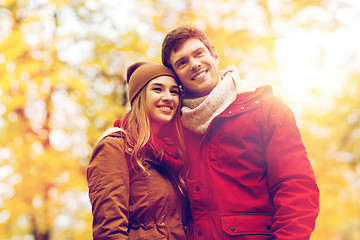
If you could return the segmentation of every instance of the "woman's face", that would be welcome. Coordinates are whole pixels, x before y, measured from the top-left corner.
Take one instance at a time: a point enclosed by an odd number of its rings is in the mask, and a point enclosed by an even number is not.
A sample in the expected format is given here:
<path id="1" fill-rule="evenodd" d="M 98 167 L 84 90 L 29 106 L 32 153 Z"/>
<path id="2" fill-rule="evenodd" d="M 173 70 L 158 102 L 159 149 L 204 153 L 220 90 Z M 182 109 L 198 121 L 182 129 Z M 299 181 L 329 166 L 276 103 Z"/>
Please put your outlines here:
<path id="1" fill-rule="evenodd" d="M 145 90 L 146 92 L 146 107 L 150 122 L 151 128 L 154 129 L 154 128 L 159 130 L 162 126 L 170 122 L 174 117 L 177 111 L 179 104 L 179 89 L 175 79 L 169 76 L 160 76 L 150 81 L 147 85 Z"/>

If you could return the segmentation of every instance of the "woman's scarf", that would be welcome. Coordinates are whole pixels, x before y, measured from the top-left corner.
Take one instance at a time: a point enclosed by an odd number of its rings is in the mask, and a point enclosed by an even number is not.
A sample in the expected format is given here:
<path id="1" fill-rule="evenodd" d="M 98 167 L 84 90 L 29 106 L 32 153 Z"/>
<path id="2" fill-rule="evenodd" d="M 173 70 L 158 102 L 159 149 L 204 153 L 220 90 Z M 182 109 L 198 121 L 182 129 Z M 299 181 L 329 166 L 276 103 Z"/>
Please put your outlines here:
<path id="1" fill-rule="evenodd" d="M 180 158 L 176 145 L 174 144 L 165 143 L 163 140 L 155 136 L 151 135 L 145 147 L 146 151 L 150 153 L 154 158 L 158 160 L 158 163 L 162 164 L 171 169 L 176 173 L 180 172 L 182 168 L 183 164 Z M 125 126 L 127 125 L 127 124 L 126 120 L 121 119 L 117 119 L 114 123 L 114 127 L 123 127 L 123 121 Z"/>
<path id="2" fill-rule="evenodd" d="M 157 159 L 159 159 L 159 162 L 164 165 L 171 169 L 176 173 L 179 173 L 182 168 L 182 162 L 179 154 L 175 144 L 167 144 L 159 138 L 155 137 L 156 136 L 151 136 L 147 144 L 146 145 L 146 149 Z"/>

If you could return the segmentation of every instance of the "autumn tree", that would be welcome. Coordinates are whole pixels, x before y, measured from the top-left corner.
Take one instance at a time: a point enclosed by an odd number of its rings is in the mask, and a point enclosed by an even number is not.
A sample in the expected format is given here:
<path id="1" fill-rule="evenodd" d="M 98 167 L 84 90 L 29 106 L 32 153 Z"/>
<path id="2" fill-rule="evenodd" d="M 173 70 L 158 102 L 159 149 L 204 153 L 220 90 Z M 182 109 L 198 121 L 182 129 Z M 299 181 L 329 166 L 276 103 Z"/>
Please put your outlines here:
<path id="1" fill-rule="evenodd" d="M 0 164 L 2 189 L 0 197 L 0 235 L 5 238 L 30 235 L 36 240 L 61 239 L 89 239 L 91 235 L 90 226 L 91 220 L 89 210 L 85 173 L 91 148 L 103 130 L 108 127 L 107 123 L 124 112 L 123 98 L 111 99 L 115 96 L 106 91 L 106 86 L 109 80 L 100 79 L 100 82 L 89 81 L 75 63 L 71 64 L 63 59 L 60 49 L 65 40 L 76 43 L 74 36 L 61 33 L 62 20 L 58 12 L 67 6 L 58 1 L 42 3 L 33 1 L 8 1 L 7 5 L 0 9 L 10 27 L 0 43 L 0 97 L 1 121 L 0 142 L 1 160 Z M 122 78 L 118 76 L 117 81 L 121 86 Z M 119 89 L 112 85 L 115 91 Z"/>
<path id="2" fill-rule="evenodd" d="M 360 130 L 360 75 L 357 73 L 352 75 L 340 94 L 336 97 L 331 105 L 323 109 L 315 108 L 308 112 L 304 118 L 303 133 L 305 143 L 308 147 L 309 155 L 312 160 L 320 190 L 320 213 L 317 223 L 317 228 L 312 238 L 321 240 L 330 239 L 334 237 L 338 239 L 358 239 L 360 236 L 360 205 L 358 200 L 360 196 L 360 151 L 360 140 L 359 136 Z"/>
<path id="3" fill-rule="evenodd" d="M 160 47 L 165 34 L 176 26 L 183 24 L 195 25 L 206 32 L 220 55 L 220 70 L 232 65 L 237 68 L 242 78 L 273 84 L 279 98 L 284 97 L 286 92 L 282 89 L 281 64 L 276 55 L 279 41 L 287 34 L 285 30 L 291 28 L 327 33 L 344 27 L 337 17 L 339 8 L 351 8 L 351 4 L 341 0 L 311 1 L 285 0 L 272 1 L 258 0 L 206 0 L 190 1 L 134 0 L 130 1 L 74 0 L 24 1 L 9 0 L 0 2 L 0 234 L 4 238 L 32 236 L 37 240 L 58 239 L 91 239 L 91 215 L 86 183 L 86 168 L 92 149 L 104 130 L 112 126 L 114 119 L 122 117 L 129 108 L 125 83 L 126 68 L 135 61 L 151 61 L 160 62 Z M 312 239 L 357 239 L 359 235 L 359 206 L 356 200 L 359 196 L 359 149 L 358 145 L 359 125 L 358 97 L 359 93 L 359 77 L 355 73 L 347 87 L 328 112 L 306 106 L 304 112 L 311 111 L 300 120 L 300 125 L 321 191 L 321 213 Z M 325 13 L 333 19 L 330 24 L 322 22 L 317 13 Z M 325 62 L 322 53 L 317 62 L 319 66 Z M 344 65 L 356 62 L 349 59 Z M 285 57 L 285 61 L 293 60 Z"/>

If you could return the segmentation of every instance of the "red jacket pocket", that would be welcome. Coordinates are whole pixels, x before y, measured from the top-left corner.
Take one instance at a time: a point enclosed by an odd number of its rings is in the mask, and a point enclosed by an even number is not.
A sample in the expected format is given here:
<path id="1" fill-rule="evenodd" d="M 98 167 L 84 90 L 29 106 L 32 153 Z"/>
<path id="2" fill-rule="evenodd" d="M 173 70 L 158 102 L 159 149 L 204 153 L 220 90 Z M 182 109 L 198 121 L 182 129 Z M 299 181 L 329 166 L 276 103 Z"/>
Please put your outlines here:
<path id="1" fill-rule="evenodd" d="M 241 214 L 226 216 L 221 216 L 221 221 L 222 227 L 224 232 L 231 236 L 241 235 L 254 234 L 264 234 L 269 235 L 271 234 L 272 216 L 268 215 L 253 213 L 239 213 Z"/>

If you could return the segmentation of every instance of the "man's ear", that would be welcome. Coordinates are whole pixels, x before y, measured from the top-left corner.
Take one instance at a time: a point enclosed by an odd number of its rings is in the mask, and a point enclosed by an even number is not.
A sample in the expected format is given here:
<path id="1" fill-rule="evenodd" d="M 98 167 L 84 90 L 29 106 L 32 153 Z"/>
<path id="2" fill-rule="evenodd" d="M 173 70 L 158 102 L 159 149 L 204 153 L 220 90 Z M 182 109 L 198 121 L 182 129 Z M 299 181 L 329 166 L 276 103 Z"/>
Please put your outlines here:
<path id="1" fill-rule="evenodd" d="M 220 63 L 219 62 L 219 56 L 215 49 L 213 49 L 213 54 L 212 55 L 215 60 L 216 64 Z"/>

